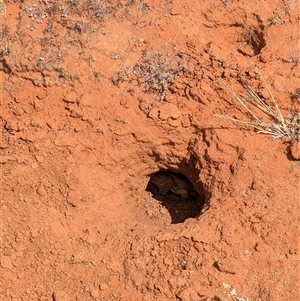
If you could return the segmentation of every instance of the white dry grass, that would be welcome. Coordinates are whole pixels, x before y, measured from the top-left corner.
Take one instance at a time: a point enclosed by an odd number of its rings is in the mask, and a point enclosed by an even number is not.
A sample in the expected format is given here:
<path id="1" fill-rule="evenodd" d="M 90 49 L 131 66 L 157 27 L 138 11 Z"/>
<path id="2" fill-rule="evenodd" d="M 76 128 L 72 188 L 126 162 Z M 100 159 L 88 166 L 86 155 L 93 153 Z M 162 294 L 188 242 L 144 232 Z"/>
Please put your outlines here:
<path id="1" fill-rule="evenodd" d="M 250 300 L 246 297 L 239 297 L 237 296 L 237 292 L 235 288 L 234 288 L 230 285 L 226 283 L 223 282 L 223 285 L 224 291 L 227 295 L 229 297 L 234 301 L 248 301 Z"/>
<path id="2" fill-rule="evenodd" d="M 260 97 L 244 79 L 241 75 L 240 80 L 244 89 L 248 95 L 238 94 L 226 83 L 222 81 L 225 86 L 242 107 L 247 116 L 249 116 L 251 120 L 241 120 L 228 115 L 224 115 L 216 114 L 217 117 L 229 120 L 233 122 L 242 124 L 247 127 L 255 129 L 257 133 L 272 135 L 274 139 L 282 138 L 286 138 L 294 140 L 300 140 L 300 117 L 299 112 L 294 111 L 290 111 L 288 115 L 284 117 L 272 92 L 269 86 L 260 72 L 257 66 L 253 64 L 255 71 L 260 77 L 264 85 L 267 89 L 271 99 L 271 103 L 268 103 Z M 256 111 L 262 113 L 263 117 L 258 116 L 258 113 L 254 113 L 255 109 L 256 107 Z"/>

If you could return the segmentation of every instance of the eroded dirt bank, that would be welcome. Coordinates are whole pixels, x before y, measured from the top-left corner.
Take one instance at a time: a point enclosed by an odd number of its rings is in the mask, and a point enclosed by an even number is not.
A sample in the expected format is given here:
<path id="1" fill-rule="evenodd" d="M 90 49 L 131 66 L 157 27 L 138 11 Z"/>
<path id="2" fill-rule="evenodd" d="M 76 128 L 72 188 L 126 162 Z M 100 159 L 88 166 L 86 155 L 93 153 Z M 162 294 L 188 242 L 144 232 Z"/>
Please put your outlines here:
<path id="1" fill-rule="evenodd" d="M 288 139 L 275 139 L 266 135 L 259 135 L 227 120 L 217 118 L 216 114 L 229 115 L 242 120 L 250 120 L 223 82 L 239 93 L 245 93 L 239 82 L 240 76 L 246 79 L 261 98 L 272 103 L 267 88 L 251 64 L 256 64 L 270 86 L 285 117 L 292 110 L 299 113 L 299 45 L 298 2 L 293 0 L 279 1 L 127 1 L 25 0 L 21 1 L 0 1 L 1 23 L 1 126 L 2 130 L 1 149 L 2 192 L 1 197 L 1 300 L 50 300 L 96 300 L 267 301 L 297 300 L 299 296 L 299 252 L 298 248 L 299 196 L 299 144 Z M 183 174 L 194 187 L 186 199 L 181 197 L 173 186 L 163 194 L 146 191 L 151 176 L 166 170 Z M 199 214 L 180 222 L 196 201 Z M 170 211 L 170 200 L 178 201 L 178 207 Z"/>

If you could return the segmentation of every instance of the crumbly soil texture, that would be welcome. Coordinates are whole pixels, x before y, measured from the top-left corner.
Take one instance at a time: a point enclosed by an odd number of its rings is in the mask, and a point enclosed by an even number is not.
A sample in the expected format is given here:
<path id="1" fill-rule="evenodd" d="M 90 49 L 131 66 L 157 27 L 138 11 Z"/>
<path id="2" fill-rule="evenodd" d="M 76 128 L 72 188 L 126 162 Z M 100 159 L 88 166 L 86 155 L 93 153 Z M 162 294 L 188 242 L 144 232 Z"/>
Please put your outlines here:
<path id="1" fill-rule="evenodd" d="M 0 58 L 1 90 L 1 227 L 0 300 L 15 301 L 166 301 L 290 301 L 299 299 L 299 228 L 300 146 L 296 139 L 275 139 L 270 135 L 261 134 L 241 123 L 235 123 L 221 116 L 229 116 L 245 122 L 253 121 L 253 116 L 232 96 L 247 94 L 240 83 L 241 76 L 265 102 L 274 107 L 271 91 L 284 117 L 292 111 L 299 113 L 300 94 L 299 5 L 298 0 L 208 0 L 202 1 L 180 0 L 112 0 L 0 0 L 1 37 Z M 188 188 L 174 187 L 163 193 L 156 187 L 149 188 L 151 176 L 163 171 L 179 175 Z M 253 108 L 259 119 L 271 123 L 275 121 Z M 265 81 L 257 73 L 258 68 Z"/>

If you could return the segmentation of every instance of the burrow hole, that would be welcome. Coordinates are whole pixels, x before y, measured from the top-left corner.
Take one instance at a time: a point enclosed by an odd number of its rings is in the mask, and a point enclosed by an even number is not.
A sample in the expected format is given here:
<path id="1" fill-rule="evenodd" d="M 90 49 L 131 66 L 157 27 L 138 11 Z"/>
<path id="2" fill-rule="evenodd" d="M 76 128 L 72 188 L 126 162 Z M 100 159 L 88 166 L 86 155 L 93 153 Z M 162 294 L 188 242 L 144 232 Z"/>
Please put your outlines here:
<path id="1" fill-rule="evenodd" d="M 157 200 L 163 206 L 167 209 L 171 217 L 171 224 L 183 223 L 187 218 L 194 218 L 199 215 L 203 207 L 205 200 L 202 190 L 198 184 L 198 192 L 192 183 L 184 174 L 177 172 L 167 170 L 163 170 L 150 175 L 150 178 L 146 190 L 152 194 L 153 198 Z"/>

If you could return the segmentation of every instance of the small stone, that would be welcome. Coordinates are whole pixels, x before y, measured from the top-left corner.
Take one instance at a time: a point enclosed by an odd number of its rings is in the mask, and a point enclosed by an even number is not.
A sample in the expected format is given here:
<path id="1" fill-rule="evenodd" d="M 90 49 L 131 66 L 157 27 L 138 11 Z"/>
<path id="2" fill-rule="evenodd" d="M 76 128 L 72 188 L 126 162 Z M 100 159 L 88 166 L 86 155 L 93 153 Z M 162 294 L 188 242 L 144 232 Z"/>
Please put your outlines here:
<path id="1" fill-rule="evenodd" d="M 170 118 L 174 120 L 178 119 L 181 115 L 181 114 L 177 106 L 167 103 L 165 103 L 159 107 L 159 119 L 162 120 L 166 120 Z"/>
<path id="2" fill-rule="evenodd" d="M 167 258 L 164 258 L 164 264 L 168 266 L 171 266 L 173 262 L 171 262 L 173 261 Z"/>
<path id="3" fill-rule="evenodd" d="M 104 283 L 99 284 L 99 288 L 102 292 L 103 291 L 109 288 L 109 285 L 108 284 L 104 282 Z"/>
<path id="4" fill-rule="evenodd" d="M 11 263 L 11 258 L 8 256 L 4 256 L 4 254 L 1 258 L 1 267 L 7 269 L 12 270 L 13 268 L 12 261 Z"/>
<path id="5" fill-rule="evenodd" d="M 44 162 L 45 158 L 43 155 L 37 155 L 36 154 L 35 159 L 40 163 Z"/>
<path id="6" fill-rule="evenodd" d="M 149 117 L 154 120 L 155 120 L 157 119 L 160 112 L 158 108 L 156 107 L 152 109 L 151 109 L 148 114 L 148 118 Z"/>
<path id="7" fill-rule="evenodd" d="M 295 160 L 300 160 L 300 141 L 294 141 L 292 145 L 290 147 L 290 152 L 292 156 Z"/>
<path id="8" fill-rule="evenodd" d="M 187 128 L 191 125 L 191 124 L 190 120 L 188 116 L 184 116 L 184 117 L 181 122 L 182 127 Z"/>
<path id="9" fill-rule="evenodd" d="M 44 196 L 48 193 L 47 192 L 44 186 L 42 184 L 39 188 L 38 186 L 37 192 L 36 190 L 37 194 L 39 194 L 40 196 Z"/>
<path id="10" fill-rule="evenodd" d="M 63 101 L 66 103 L 70 103 L 72 104 L 76 103 L 78 99 L 78 95 L 74 92 L 68 92 L 66 96 L 63 97 Z"/>
<path id="11" fill-rule="evenodd" d="M 226 273 L 229 274 L 236 274 L 236 271 L 240 269 L 239 268 L 237 262 L 232 258 L 227 258 L 221 262 L 220 261 L 216 262 L 216 266 L 220 272 Z"/>

